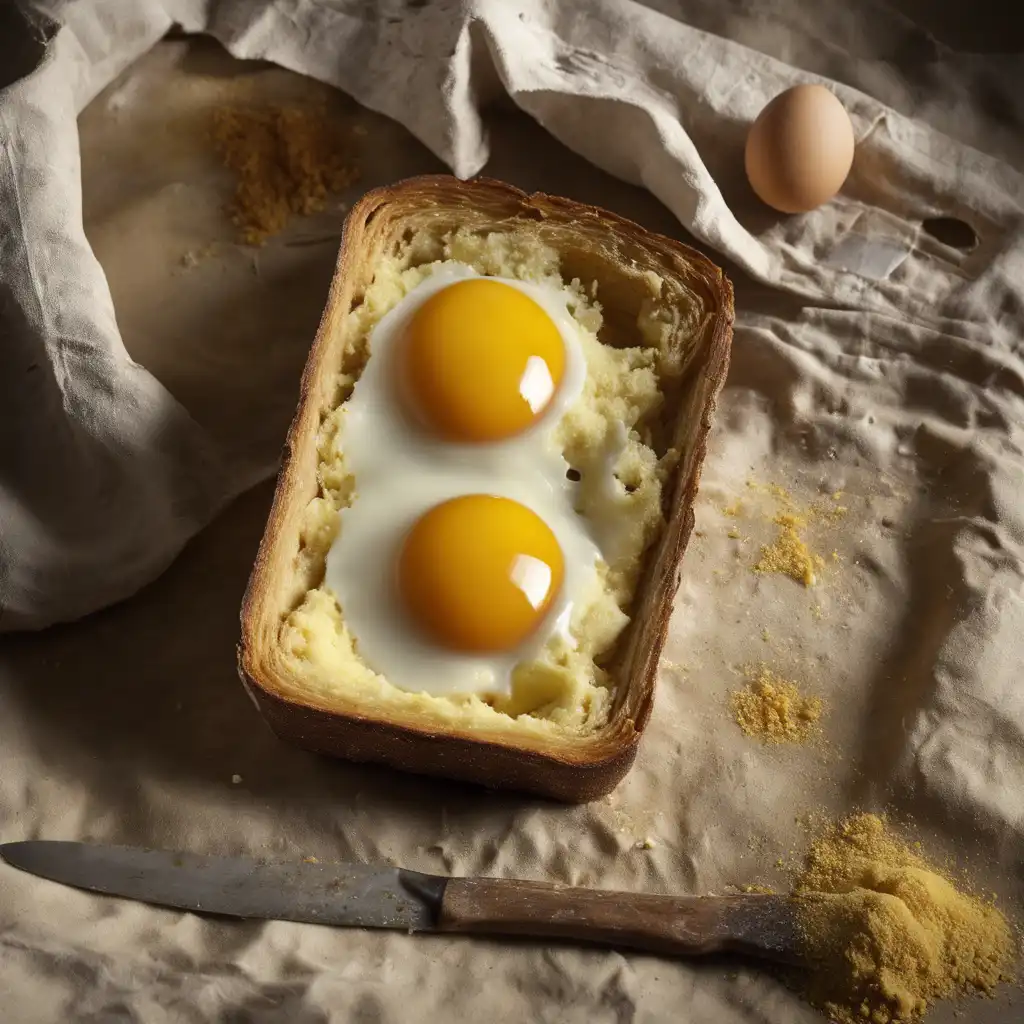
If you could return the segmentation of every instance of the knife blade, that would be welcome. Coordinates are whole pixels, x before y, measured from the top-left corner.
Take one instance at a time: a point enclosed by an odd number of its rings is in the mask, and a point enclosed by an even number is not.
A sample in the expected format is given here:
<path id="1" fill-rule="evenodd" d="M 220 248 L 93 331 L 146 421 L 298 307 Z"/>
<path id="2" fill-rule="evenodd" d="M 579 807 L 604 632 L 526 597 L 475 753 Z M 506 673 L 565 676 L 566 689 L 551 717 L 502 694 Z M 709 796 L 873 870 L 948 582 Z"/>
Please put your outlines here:
<path id="1" fill-rule="evenodd" d="M 242 918 L 258 918 L 342 926 L 416 931 L 433 928 L 444 889 L 444 879 L 395 868 L 352 864 L 267 862 L 250 858 L 210 856 L 140 848 L 95 845 L 62 841 L 26 841 L 0 845 L 0 857 L 10 865 L 37 876 L 81 889 L 194 912 Z"/>
<path id="2" fill-rule="evenodd" d="M 808 956 L 796 919 L 795 905 L 789 897 L 757 894 L 734 896 L 673 896 L 579 888 L 560 884 L 511 879 L 442 877 L 385 865 L 283 862 L 63 841 L 33 840 L 0 845 L 0 858 L 13 867 L 50 880 L 94 892 L 192 912 L 240 918 L 282 920 L 342 927 L 518 936 L 600 944 L 677 956 L 732 952 L 788 963 L 806 963 Z"/>

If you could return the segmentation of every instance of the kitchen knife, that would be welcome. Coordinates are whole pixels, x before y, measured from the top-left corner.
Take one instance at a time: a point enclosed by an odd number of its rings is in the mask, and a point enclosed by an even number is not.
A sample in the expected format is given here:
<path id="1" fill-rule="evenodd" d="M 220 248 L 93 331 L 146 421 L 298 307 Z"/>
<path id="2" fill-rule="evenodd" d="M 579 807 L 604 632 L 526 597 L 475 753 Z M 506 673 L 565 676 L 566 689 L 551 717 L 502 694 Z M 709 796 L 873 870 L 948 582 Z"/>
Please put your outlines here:
<path id="1" fill-rule="evenodd" d="M 345 927 L 523 936 L 602 944 L 681 957 L 731 951 L 792 964 L 804 960 L 792 901 L 785 896 L 755 894 L 730 896 L 680 897 L 577 888 L 561 884 L 507 879 L 442 877 L 386 866 L 310 862 L 279 862 L 59 841 L 27 841 L 0 845 L 0 855 L 9 865 L 41 877 L 86 890 L 194 912 L 244 918 L 287 920 Z"/>

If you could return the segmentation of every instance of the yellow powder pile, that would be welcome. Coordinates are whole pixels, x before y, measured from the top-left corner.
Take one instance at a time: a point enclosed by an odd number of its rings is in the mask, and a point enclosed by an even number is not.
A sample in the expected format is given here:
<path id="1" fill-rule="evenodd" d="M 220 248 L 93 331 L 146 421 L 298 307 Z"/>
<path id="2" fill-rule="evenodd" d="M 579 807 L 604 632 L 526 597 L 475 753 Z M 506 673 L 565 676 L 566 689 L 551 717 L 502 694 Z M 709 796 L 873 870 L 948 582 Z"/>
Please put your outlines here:
<path id="1" fill-rule="evenodd" d="M 323 110 L 272 106 L 264 108 L 225 109 L 214 115 L 212 137 L 224 165 L 236 174 L 238 180 L 230 212 L 244 243 L 260 246 L 268 237 L 281 231 L 292 215 L 306 215 L 322 209 L 328 195 L 352 184 L 360 176 L 353 164 L 346 133 L 328 119 Z"/>
<path id="2" fill-rule="evenodd" d="M 802 533 L 812 523 L 834 528 L 848 512 L 847 506 L 839 504 L 843 492 L 837 490 L 829 497 L 816 500 L 805 508 L 799 507 L 790 492 L 776 483 L 761 484 L 750 479 L 746 486 L 751 493 L 768 495 L 776 504 L 776 513 L 771 520 L 778 528 L 778 534 L 772 542 L 761 546 L 759 558 L 752 568 L 755 573 L 776 573 L 785 575 L 806 586 L 815 585 L 825 564 L 824 558 L 812 551 Z M 738 501 L 721 509 L 724 515 L 738 517 L 742 511 L 742 503 Z M 739 537 L 739 532 L 731 527 L 729 537 Z M 838 561 L 838 555 L 833 552 L 833 560 Z"/>
<path id="3" fill-rule="evenodd" d="M 806 518 L 791 512 L 784 512 L 774 516 L 773 521 L 780 529 L 775 541 L 761 546 L 760 560 L 752 568 L 759 573 L 782 573 L 807 586 L 816 584 L 816 570 L 820 571 L 825 565 L 822 557 L 812 552 L 799 533 L 807 524 Z"/>
<path id="4" fill-rule="evenodd" d="M 881 1024 L 918 1020 L 935 1001 L 975 992 L 990 993 L 999 982 L 1009 980 L 1016 947 L 1007 921 L 993 905 L 964 892 L 904 842 L 890 832 L 884 819 L 872 814 L 860 814 L 826 827 L 811 846 L 804 869 L 794 885 L 800 929 L 817 969 L 812 974 L 807 996 L 837 1024 Z"/>
<path id="5" fill-rule="evenodd" d="M 731 695 L 730 704 L 735 721 L 746 735 L 771 743 L 802 742 L 808 739 L 816 729 L 825 708 L 821 698 L 804 696 L 795 683 L 779 676 L 766 666 L 762 666 L 753 673 L 747 685 Z"/>

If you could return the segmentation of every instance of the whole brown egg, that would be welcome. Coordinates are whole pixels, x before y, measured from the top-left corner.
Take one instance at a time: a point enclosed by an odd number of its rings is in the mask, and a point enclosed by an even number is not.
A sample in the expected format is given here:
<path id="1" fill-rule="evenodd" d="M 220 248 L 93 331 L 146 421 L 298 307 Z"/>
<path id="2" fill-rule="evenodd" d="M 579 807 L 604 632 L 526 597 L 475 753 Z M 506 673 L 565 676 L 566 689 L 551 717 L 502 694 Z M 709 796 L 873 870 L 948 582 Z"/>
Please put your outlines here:
<path id="1" fill-rule="evenodd" d="M 852 124 L 841 102 L 826 87 L 816 84 L 805 84 L 788 89 L 769 102 L 756 119 L 748 134 L 745 152 L 746 173 L 754 192 L 768 205 L 781 212 L 796 213 L 809 211 L 828 201 L 840 190 L 852 166 L 855 142 Z"/>

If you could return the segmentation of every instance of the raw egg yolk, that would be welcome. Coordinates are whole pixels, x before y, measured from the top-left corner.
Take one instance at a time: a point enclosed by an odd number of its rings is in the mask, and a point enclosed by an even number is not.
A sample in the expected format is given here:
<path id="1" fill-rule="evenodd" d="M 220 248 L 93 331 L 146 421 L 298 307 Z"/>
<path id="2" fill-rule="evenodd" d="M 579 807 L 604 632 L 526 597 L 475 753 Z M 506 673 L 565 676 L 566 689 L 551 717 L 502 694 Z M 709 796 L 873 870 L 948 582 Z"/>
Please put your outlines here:
<path id="1" fill-rule="evenodd" d="M 510 650 L 527 638 L 539 625 L 561 588 L 564 571 L 563 553 L 552 531 L 538 515 L 513 499 L 475 494 L 457 497 L 433 507 L 417 520 L 405 539 L 398 561 L 398 588 L 401 599 L 415 622 L 440 645 L 463 652 L 494 652 Z"/>
<path id="2" fill-rule="evenodd" d="M 431 296 L 414 314 L 407 329 L 401 363 L 404 398 L 418 418 L 439 435 L 454 442 L 493 442 L 521 433 L 544 412 L 563 378 L 566 358 L 564 343 L 558 328 L 542 307 L 521 290 L 493 279 L 479 278 L 454 283 Z"/>

